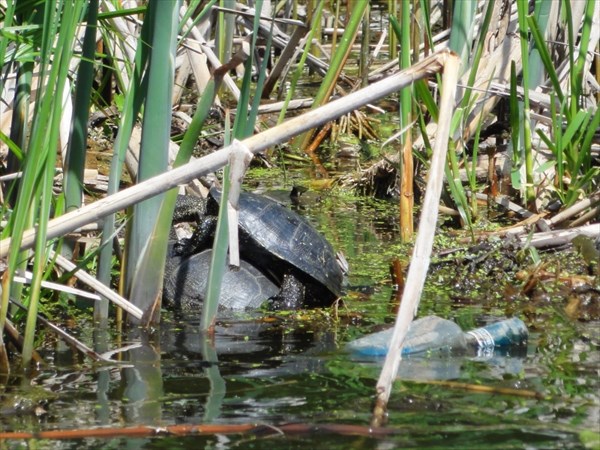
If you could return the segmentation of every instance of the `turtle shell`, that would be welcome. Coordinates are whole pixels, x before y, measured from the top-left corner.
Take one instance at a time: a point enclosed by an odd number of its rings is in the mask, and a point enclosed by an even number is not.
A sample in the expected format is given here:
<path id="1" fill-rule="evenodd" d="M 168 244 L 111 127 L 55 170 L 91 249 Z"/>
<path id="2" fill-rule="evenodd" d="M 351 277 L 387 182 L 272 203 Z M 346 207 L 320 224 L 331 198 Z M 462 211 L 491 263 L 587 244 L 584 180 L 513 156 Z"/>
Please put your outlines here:
<path id="1" fill-rule="evenodd" d="M 207 249 L 199 253 L 184 257 L 174 257 L 167 268 L 164 285 L 164 299 L 167 307 L 173 306 L 184 311 L 198 310 L 204 300 L 212 254 L 212 249 Z M 279 288 L 253 265 L 242 260 L 239 268 L 234 269 L 227 267 L 223 276 L 219 305 L 220 309 L 239 310 L 259 308 L 263 302 L 279 293 Z"/>
<path id="2" fill-rule="evenodd" d="M 241 256 L 272 276 L 281 284 L 284 275 L 291 269 L 308 287 L 318 303 L 324 303 L 340 296 L 343 279 L 343 272 L 339 265 L 334 251 L 329 243 L 307 220 L 291 210 L 268 198 L 250 193 L 241 193 L 239 200 L 239 219 Z M 210 196 L 219 203 L 222 193 L 214 187 L 210 192 Z"/>

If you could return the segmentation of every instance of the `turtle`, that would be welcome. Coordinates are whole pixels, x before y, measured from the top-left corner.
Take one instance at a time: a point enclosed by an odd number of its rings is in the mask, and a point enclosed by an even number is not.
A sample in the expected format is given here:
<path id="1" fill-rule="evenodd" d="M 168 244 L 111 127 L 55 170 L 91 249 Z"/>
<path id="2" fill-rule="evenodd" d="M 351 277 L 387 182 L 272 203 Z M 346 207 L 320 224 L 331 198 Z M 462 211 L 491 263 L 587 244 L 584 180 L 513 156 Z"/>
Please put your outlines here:
<path id="1" fill-rule="evenodd" d="M 303 307 L 329 306 L 341 295 L 344 272 L 330 243 L 302 216 L 267 197 L 250 193 L 242 192 L 239 199 L 239 224 L 240 254 L 241 260 L 259 271 L 281 289 L 277 294 L 269 297 L 269 306 L 273 309 L 295 309 Z M 198 200 L 198 214 L 201 218 L 196 231 L 190 239 L 184 239 L 176 245 L 175 256 L 186 258 L 212 247 L 215 224 L 221 198 L 221 191 L 212 187 L 206 200 Z"/>
<path id="2" fill-rule="evenodd" d="M 164 280 L 163 297 L 166 307 L 184 311 L 192 311 L 203 302 L 206 290 L 208 275 L 212 257 L 212 249 L 206 249 L 200 252 L 187 256 L 174 256 L 169 259 Z M 219 309 L 234 310 L 258 309 L 265 300 L 274 296 L 279 292 L 280 288 L 259 270 L 251 264 L 242 260 L 239 268 L 227 267 L 223 276 L 219 305 Z"/>

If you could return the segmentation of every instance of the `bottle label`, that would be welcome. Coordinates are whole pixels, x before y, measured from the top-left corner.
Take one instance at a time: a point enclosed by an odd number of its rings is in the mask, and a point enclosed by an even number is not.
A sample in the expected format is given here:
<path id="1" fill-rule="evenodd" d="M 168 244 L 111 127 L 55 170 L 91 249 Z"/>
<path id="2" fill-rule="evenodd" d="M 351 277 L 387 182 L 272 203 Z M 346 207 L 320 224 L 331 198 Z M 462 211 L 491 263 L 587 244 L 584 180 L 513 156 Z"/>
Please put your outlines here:
<path id="1" fill-rule="evenodd" d="M 494 348 L 495 346 L 495 342 L 494 338 L 489 331 L 484 328 L 479 328 L 474 330 L 468 331 L 467 334 L 474 337 L 477 342 L 479 349 Z"/>

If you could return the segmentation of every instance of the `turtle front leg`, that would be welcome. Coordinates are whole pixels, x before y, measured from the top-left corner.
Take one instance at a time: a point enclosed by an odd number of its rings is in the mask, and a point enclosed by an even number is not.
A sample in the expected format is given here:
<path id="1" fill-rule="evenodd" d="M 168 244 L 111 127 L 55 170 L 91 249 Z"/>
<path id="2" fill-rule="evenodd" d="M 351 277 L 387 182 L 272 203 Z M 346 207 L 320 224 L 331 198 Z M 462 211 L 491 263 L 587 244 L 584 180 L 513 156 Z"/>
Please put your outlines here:
<path id="1" fill-rule="evenodd" d="M 210 247 L 211 249 L 217 222 L 217 217 L 213 216 L 207 216 L 199 222 L 196 229 L 190 238 L 181 239 L 175 244 L 174 251 L 177 256 L 187 256 L 195 254 Z"/>
<path id="2" fill-rule="evenodd" d="M 274 310 L 295 310 L 303 308 L 306 292 L 306 287 L 294 274 L 288 271 L 283 278 L 280 291 L 276 296 L 270 299 L 270 308 Z"/>

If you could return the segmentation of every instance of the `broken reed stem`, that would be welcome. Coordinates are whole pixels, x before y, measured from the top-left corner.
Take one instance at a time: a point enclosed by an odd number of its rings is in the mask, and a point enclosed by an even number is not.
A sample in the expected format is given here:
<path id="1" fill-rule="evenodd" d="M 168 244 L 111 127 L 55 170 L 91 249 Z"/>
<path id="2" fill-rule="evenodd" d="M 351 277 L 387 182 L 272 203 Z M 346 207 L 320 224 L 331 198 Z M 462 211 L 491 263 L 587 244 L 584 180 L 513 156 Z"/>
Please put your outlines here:
<path id="1" fill-rule="evenodd" d="M 67 343 L 72 345 L 84 355 L 89 357 L 93 360 L 99 362 L 101 361 L 113 364 L 116 362 L 106 358 L 85 345 L 85 344 L 48 320 L 38 314 L 36 319 L 40 322 L 54 333 L 60 337 Z M 33 353 L 33 361 L 37 363 L 44 362 L 35 350 Z M 15 305 L 23 311 L 27 311 L 27 307 L 18 302 L 11 300 L 11 303 Z M 8 320 L 5 325 L 5 329 L 9 324 Z"/>
<path id="2" fill-rule="evenodd" d="M 372 437 L 396 435 L 406 432 L 402 429 L 380 428 L 375 430 L 370 427 L 345 424 L 321 424 L 315 425 L 303 423 L 289 423 L 278 425 L 248 423 L 246 424 L 183 424 L 163 426 L 149 426 L 145 425 L 117 428 L 113 427 L 107 428 L 98 428 L 59 430 L 51 430 L 35 432 L 0 432 L 0 440 L 44 439 L 56 440 L 94 438 L 102 438 L 109 439 L 121 437 L 189 436 L 214 435 L 250 434 L 254 436 L 287 435 L 298 435 L 320 433 L 328 433 L 344 435 Z"/>
<path id="3" fill-rule="evenodd" d="M 99 294 L 105 297 L 134 317 L 138 319 L 142 319 L 143 313 L 140 308 L 130 302 L 112 290 L 107 286 L 100 282 L 94 277 L 82 269 L 77 267 L 76 265 L 66 258 L 61 255 L 57 254 L 53 251 L 50 252 L 50 257 L 55 259 L 56 264 L 67 272 L 72 272 L 75 277 L 80 281 L 93 289 Z"/>
<path id="4" fill-rule="evenodd" d="M 329 174 L 321 162 L 319 157 L 316 152 L 317 148 L 321 145 L 326 136 L 331 130 L 332 126 L 331 121 L 321 128 L 312 141 L 305 150 L 305 152 L 311 159 L 316 169 L 323 178 L 329 178 Z"/>
<path id="5" fill-rule="evenodd" d="M 539 399 L 541 400 L 546 398 L 542 393 L 531 390 L 481 385 L 444 380 L 430 380 L 426 381 L 416 380 L 406 380 L 412 383 L 442 386 L 454 389 L 458 389 L 487 394 L 509 395 L 514 396 Z"/>
<path id="6" fill-rule="evenodd" d="M 450 51 L 444 55 L 443 64 L 442 91 L 438 129 L 434 147 L 432 161 L 428 177 L 428 181 L 419 224 L 419 229 L 408 273 L 400 307 L 397 316 L 389 349 L 376 388 L 376 401 L 371 423 L 372 426 L 381 426 L 384 422 L 385 413 L 391 390 L 392 383 L 396 377 L 401 357 L 401 348 L 408 329 L 417 311 L 429 264 L 438 213 L 438 208 L 444 176 L 443 177 L 450 130 L 450 123 L 454 109 L 454 104 L 460 59 L 455 53 Z"/>

